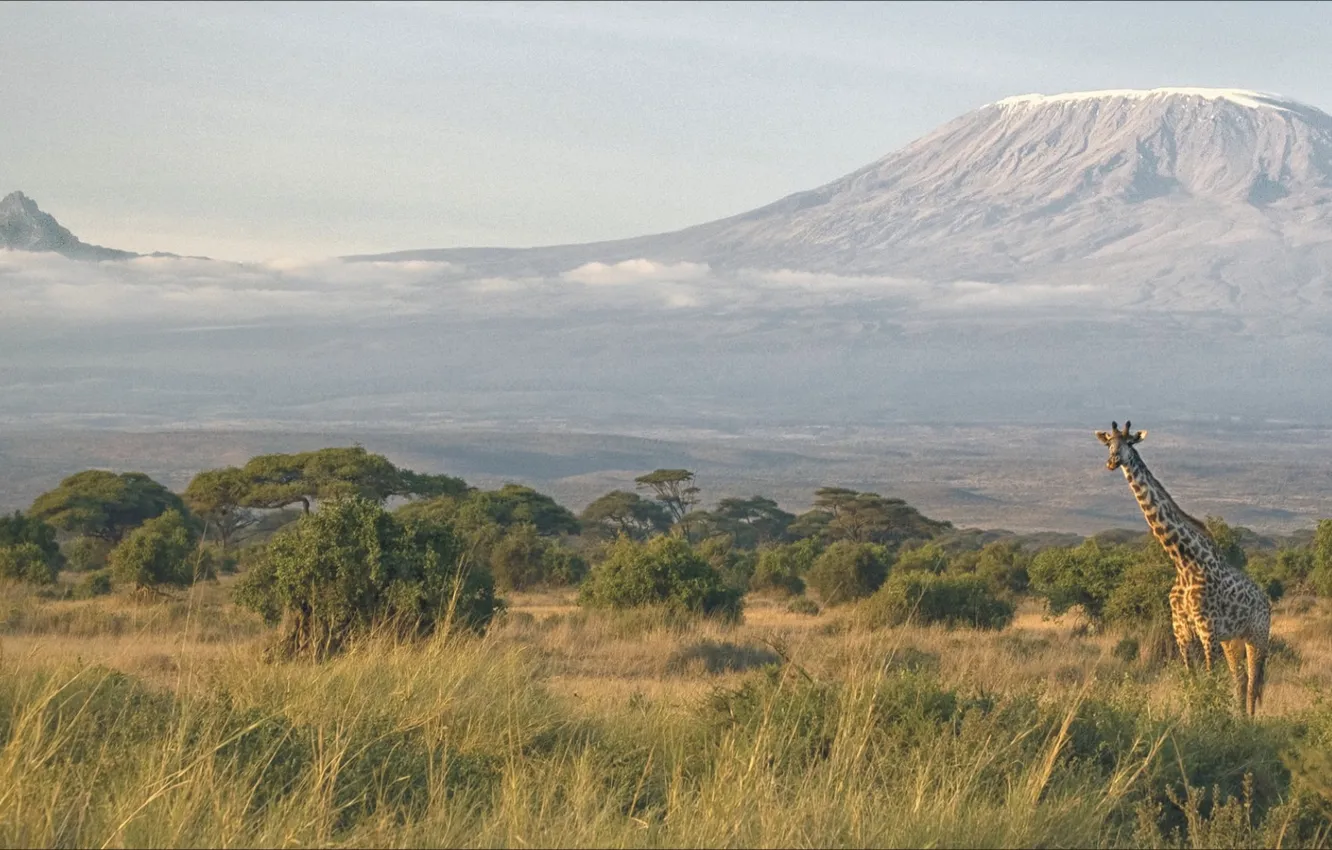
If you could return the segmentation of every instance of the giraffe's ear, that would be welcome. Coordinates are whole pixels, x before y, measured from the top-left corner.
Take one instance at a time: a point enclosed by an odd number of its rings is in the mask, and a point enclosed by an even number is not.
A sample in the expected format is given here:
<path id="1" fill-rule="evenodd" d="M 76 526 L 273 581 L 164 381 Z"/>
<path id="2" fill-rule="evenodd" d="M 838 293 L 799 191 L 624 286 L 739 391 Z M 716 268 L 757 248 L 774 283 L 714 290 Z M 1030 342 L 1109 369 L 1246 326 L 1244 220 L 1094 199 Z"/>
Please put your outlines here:
<path id="1" fill-rule="evenodd" d="M 1130 444 L 1135 444 L 1144 440 L 1147 435 L 1147 431 L 1143 430 L 1138 430 L 1130 439 Z"/>
<path id="2" fill-rule="evenodd" d="M 1111 438 L 1109 433 L 1105 431 L 1096 431 L 1095 435 L 1099 441 L 1106 445 L 1109 445 Z"/>

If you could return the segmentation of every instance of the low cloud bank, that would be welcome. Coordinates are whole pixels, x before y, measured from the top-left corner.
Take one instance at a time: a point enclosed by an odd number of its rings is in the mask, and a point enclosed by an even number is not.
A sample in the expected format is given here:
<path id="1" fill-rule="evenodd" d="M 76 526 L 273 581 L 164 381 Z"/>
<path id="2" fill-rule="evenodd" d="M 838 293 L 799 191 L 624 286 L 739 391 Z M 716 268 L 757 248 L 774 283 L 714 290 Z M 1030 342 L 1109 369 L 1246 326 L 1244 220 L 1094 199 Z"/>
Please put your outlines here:
<path id="1" fill-rule="evenodd" d="M 286 320 L 349 320 L 402 316 L 453 318 L 523 316 L 552 318 L 601 311 L 659 316 L 691 311 L 731 314 L 846 307 L 860 304 L 904 319 L 973 317 L 982 319 L 996 311 L 1015 313 L 1055 309 L 1071 315 L 1094 314 L 1129 302 L 1138 294 L 1085 284 L 938 282 L 880 276 L 847 276 L 782 269 L 719 271 L 699 263 L 664 263 L 642 258 L 612 264 L 589 263 L 555 276 L 508 278 L 477 276 L 457 264 L 424 261 L 348 263 L 337 260 L 281 260 L 258 264 L 161 257 L 92 263 L 73 261 L 51 253 L 0 252 L 0 323 L 21 323 L 30 328 L 47 324 L 106 325 L 127 322 L 152 322 L 166 327 L 204 322 L 278 322 Z"/>
<path id="2" fill-rule="evenodd" d="M 413 424 L 438 420 L 624 422 L 666 427 L 790 421 L 836 423 L 914 418 L 938 421 L 1110 416 L 1124 403 L 1148 414 L 1211 416 L 1218 410 L 1268 417 L 1324 417 L 1328 405 L 1318 378 L 1332 370 L 1324 310 L 1309 308 L 1296 320 L 1275 312 L 1256 317 L 1172 289 L 1168 294 L 1193 312 L 1173 311 L 1127 276 L 1068 281 L 923 280 L 904 277 L 842 275 L 786 269 L 722 269 L 645 259 L 581 266 L 562 274 L 499 278 L 445 262 L 365 263 L 293 259 L 253 265 L 167 257 L 84 264 L 48 254 L 0 253 L 0 420 L 53 416 L 100 424 L 147 416 L 160 423 L 247 420 Z M 1150 350 L 1170 369 L 1104 369 L 1107 353 Z"/>

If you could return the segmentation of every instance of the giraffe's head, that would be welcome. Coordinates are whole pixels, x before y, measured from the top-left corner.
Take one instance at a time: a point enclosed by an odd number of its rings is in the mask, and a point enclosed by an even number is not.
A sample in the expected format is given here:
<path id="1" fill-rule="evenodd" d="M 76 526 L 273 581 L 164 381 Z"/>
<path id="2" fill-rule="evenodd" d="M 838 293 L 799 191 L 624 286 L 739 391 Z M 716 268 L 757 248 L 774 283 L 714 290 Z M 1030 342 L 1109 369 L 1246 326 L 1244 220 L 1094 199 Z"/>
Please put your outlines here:
<path id="1" fill-rule="evenodd" d="M 1132 447 L 1146 437 L 1146 431 L 1131 432 L 1130 422 L 1126 421 L 1124 428 L 1120 431 L 1117 422 L 1113 422 L 1111 431 L 1096 431 L 1096 436 L 1109 450 L 1109 455 L 1106 465 L 1106 469 L 1113 470 L 1119 468 L 1124 459 L 1126 453 L 1136 453 Z"/>

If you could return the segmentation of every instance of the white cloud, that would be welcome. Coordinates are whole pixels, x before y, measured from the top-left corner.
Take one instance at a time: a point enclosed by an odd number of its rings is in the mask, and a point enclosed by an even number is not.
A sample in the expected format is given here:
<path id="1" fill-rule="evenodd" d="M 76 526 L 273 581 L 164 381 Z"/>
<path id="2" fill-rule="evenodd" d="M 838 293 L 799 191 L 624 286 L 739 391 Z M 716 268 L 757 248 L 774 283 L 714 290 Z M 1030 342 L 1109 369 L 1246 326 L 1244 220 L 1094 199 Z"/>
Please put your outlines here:
<path id="1" fill-rule="evenodd" d="M 428 307 L 422 292 L 455 271 L 447 263 L 355 264 L 332 260 L 247 264 L 185 258 L 149 257 L 94 263 L 73 261 L 53 253 L 5 252 L 0 270 L 4 298 L 0 298 L 0 320 L 64 323 L 112 323 L 125 320 L 190 321 L 220 321 L 413 313 Z"/>
<path id="2" fill-rule="evenodd" d="M 871 293 L 881 293 L 890 291 L 919 290 L 926 286 L 925 282 L 915 279 L 880 276 L 848 276 L 831 273 L 811 272 L 786 269 L 779 269 L 752 273 L 753 279 L 762 284 L 776 287 L 801 289 L 815 291 L 861 291 Z"/>
<path id="3" fill-rule="evenodd" d="M 699 263 L 666 263 L 643 258 L 614 263 L 590 263 L 558 275 L 515 278 L 470 274 L 461 266 L 437 262 L 346 262 L 334 260 L 286 259 L 254 264 L 162 257 L 95 263 L 72 261 L 51 253 L 4 252 L 0 254 L 0 323 L 17 321 L 31 328 L 49 324 L 106 325 L 129 321 L 155 323 L 163 329 L 241 323 L 299 321 L 348 321 L 406 315 L 429 316 L 443 324 L 499 318 L 582 319 L 597 314 L 614 315 L 617 322 L 656 321 L 653 314 L 684 309 L 738 317 L 786 313 L 810 317 L 822 310 L 848 307 L 911 322 L 984 318 L 999 310 L 1019 317 L 1026 310 L 1100 311 L 1135 297 L 1136 293 L 1083 284 L 956 282 L 936 284 L 916 279 L 881 276 L 845 276 L 788 269 L 719 271 Z"/>
<path id="4" fill-rule="evenodd" d="M 499 277 L 489 277 L 476 280 L 469 281 L 468 286 L 472 291 L 481 294 L 522 292 L 528 288 L 533 282 Z"/>
<path id="5" fill-rule="evenodd" d="M 563 279 L 591 286 L 616 286 L 646 282 L 674 282 L 700 280 L 711 272 L 708 264 L 683 262 L 674 264 L 667 264 L 641 258 L 628 260 L 613 264 L 594 262 L 585 264 L 562 274 Z"/>
<path id="6" fill-rule="evenodd" d="M 704 302 L 699 292 L 694 287 L 672 287 L 662 293 L 666 306 L 673 308 L 689 308 L 702 306 Z"/>
<path id="7" fill-rule="evenodd" d="M 998 283 L 975 281 L 955 281 L 944 288 L 936 305 L 942 309 L 959 310 L 982 308 L 1029 308 L 1061 305 L 1099 307 L 1111 304 L 1111 294 L 1103 288 L 1087 284 Z"/>

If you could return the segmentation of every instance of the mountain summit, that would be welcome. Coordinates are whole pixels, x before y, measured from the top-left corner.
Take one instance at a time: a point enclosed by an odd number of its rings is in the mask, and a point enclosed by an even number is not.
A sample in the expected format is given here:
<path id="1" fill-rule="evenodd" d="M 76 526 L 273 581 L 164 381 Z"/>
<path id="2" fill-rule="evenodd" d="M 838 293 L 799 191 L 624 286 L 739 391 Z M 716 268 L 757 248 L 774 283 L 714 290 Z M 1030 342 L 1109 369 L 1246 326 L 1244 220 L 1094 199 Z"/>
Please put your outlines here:
<path id="1" fill-rule="evenodd" d="M 446 259 L 491 273 L 555 273 L 590 261 L 613 262 L 636 258 L 709 263 L 713 268 L 780 268 L 847 274 L 909 275 L 930 280 L 1029 281 L 1153 285 L 1153 298 L 1222 306 L 1327 279 L 1332 266 L 1332 115 L 1277 95 L 1235 89 L 1163 88 L 1011 97 L 976 109 L 852 174 L 747 213 L 671 233 L 603 243 L 528 249 L 482 249 L 398 252 L 373 259 Z"/>
<path id="2" fill-rule="evenodd" d="M 14 191 L 0 200 L 0 249 L 58 253 L 72 259 L 89 260 L 106 260 L 125 259 L 139 256 L 134 253 L 107 248 L 82 242 L 50 215 L 42 211 L 35 202 L 20 191 Z"/>

